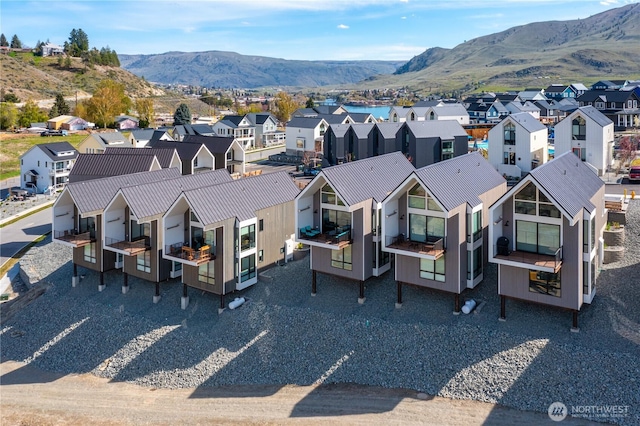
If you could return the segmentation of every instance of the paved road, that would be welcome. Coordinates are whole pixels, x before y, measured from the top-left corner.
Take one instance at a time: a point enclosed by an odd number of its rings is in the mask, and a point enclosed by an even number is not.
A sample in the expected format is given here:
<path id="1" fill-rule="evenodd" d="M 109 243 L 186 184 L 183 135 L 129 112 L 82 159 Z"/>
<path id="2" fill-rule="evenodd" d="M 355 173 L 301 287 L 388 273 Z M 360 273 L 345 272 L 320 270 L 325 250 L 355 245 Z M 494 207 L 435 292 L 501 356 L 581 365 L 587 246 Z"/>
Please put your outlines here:
<path id="1" fill-rule="evenodd" d="M 0 265 L 4 265 L 10 258 L 28 244 L 44 234 L 51 231 L 51 207 L 21 219 L 14 223 L 6 226 L 0 229 Z"/>

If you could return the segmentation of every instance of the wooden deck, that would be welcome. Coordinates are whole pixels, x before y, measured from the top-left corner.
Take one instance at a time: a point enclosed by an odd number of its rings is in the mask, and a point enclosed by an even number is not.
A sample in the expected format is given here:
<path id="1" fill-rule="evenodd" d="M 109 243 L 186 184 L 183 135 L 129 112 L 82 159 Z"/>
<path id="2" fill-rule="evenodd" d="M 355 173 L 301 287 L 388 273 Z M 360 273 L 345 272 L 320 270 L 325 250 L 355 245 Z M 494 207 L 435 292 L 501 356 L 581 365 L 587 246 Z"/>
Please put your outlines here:
<path id="1" fill-rule="evenodd" d="M 495 255 L 494 258 L 497 259 L 527 264 L 532 266 L 532 269 L 541 268 L 548 268 L 553 269 L 556 274 L 561 268 L 562 264 L 562 260 L 556 260 L 556 256 L 552 255 L 545 255 L 521 251 L 515 251 L 505 255 Z"/>
<path id="2" fill-rule="evenodd" d="M 348 246 L 352 243 L 351 237 L 351 233 L 349 233 L 339 237 L 335 234 L 330 232 L 326 233 L 319 234 L 315 236 L 305 235 L 300 235 L 300 239 L 303 240 L 315 242 L 323 244 L 332 245 L 342 249 Z"/>
<path id="3" fill-rule="evenodd" d="M 146 244 L 145 240 L 139 240 L 134 242 L 122 241 L 118 241 L 112 242 L 106 245 L 106 247 L 110 247 L 118 250 L 126 252 L 130 256 L 135 256 L 139 254 L 143 253 L 149 248 Z"/>
<path id="4" fill-rule="evenodd" d="M 178 247 L 174 245 L 165 247 L 165 255 L 181 260 L 192 262 L 199 266 L 200 265 L 216 259 L 216 256 L 210 253 L 210 246 L 206 245 L 198 249 L 194 249 L 187 246 L 182 246 Z"/>
<path id="5" fill-rule="evenodd" d="M 75 234 L 72 229 L 71 231 L 60 231 L 55 233 L 54 239 L 75 245 L 75 247 L 82 247 L 91 243 L 92 241 L 91 237 L 89 232 Z"/>
<path id="6" fill-rule="evenodd" d="M 441 239 L 439 242 L 429 243 L 417 242 L 408 240 L 398 241 L 397 239 L 390 244 L 386 246 L 389 248 L 416 253 L 423 255 L 431 256 L 436 259 L 440 258 L 445 252 Z"/>

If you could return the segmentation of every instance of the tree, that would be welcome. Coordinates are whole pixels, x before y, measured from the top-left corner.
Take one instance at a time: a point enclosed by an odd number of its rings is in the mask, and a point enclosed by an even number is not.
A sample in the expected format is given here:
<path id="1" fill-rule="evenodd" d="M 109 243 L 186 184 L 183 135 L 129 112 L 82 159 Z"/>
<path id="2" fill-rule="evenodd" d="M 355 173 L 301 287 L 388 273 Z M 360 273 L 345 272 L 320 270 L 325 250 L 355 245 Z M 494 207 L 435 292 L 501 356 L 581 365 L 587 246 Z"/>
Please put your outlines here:
<path id="1" fill-rule="evenodd" d="M 19 126 L 23 127 L 27 127 L 33 122 L 42 122 L 47 121 L 48 115 L 40 109 L 36 103 L 32 99 L 28 99 L 25 104 L 20 110 L 18 117 L 18 122 Z"/>
<path id="2" fill-rule="evenodd" d="M 243 106 L 245 107 L 239 106 L 237 109 L 237 114 L 240 115 L 245 115 L 251 113 L 259 113 L 263 112 L 262 105 L 259 103 L 250 103 L 249 105 Z"/>
<path id="3" fill-rule="evenodd" d="M 140 128 L 147 128 L 150 124 L 154 122 L 154 111 L 153 100 L 150 98 L 138 98 L 135 103 L 135 107 L 138 114 L 139 124 Z"/>
<path id="4" fill-rule="evenodd" d="M 18 36 L 14 34 L 12 38 L 10 46 L 11 48 L 20 49 L 22 48 L 22 43 L 18 37 Z"/>
<path id="5" fill-rule="evenodd" d="M 52 108 L 52 111 L 56 110 L 56 115 L 51 115 L 49 116 L 53 117 L 61 115 L 68 115 L 70 112 L 70 108 L 68 104 L 66 102 L 62 94 L 61 93 L 57 93 L 55 99 L 54 104 Z"/>
<path id="6" fill-rule="evenodd" d="M 313 96 L 310 96 L 307 100 L 305 106 L 305 108 L 314 108 L 315 106 L 315 104 Z"/>
<path id="7" fill-rule="evenodd" d="M 128 111 L 131 105 L 131 100 L 125 93 L 125 88 L 123 84 L 114 81 L 110 79 L 106 79 L 101 81 L 93 95 L 86 103 L 87 114 L 90 120 L 96 123 L 96 125 L 104 128 L 113 123 L 114 117 L 120 114 Z"/>
<path id="8" fill-rule="evenodd" d="M 87 34 L 81 29 L 72 29 L 69 39 L 68 43 L 65 42 L 65 52 L 72 56 L 81 56 L 85 52 L 89 52 L 89 42 Z"/>
<path id="9" fill-rule="evenodd" d="M 5 130 L 13 127 L 16 125 L 18 116 L 18 111 L 16 107 L 13 103 L 1 102 L 0 105 L 0 129 Z"/>
<path id="10" fill-rule="evenodd" d="M 283 91 L 281 91 L 276 94 L 275 99 L 276 110 L 274 114 L 280 122 L 285 122 L 289 121 L 291 116 L 295 110 L 297 110 L 300 106 L 289 94 Z"/>
<path id="11" fill-rule="evenodd" d="M 174 125 L 191 124 L 191 113 L 187 104 L 181 103 L 176 110 L 173 117 L 174 119 Z"/>
<path id="12" fill-rule="evenodd" d="M 20 101 L 20 99 L 13 93 L 10 92 L 5 94 L 4 93 L 2 101 L 4 102 L 15 103 L 19 103 Z"/>
<path id="13" fill-rule="evenodd" d="M 0 46 L 3 47 L 9 47 L 9 45 L 8 41 L 5 36 L 3 32 L 1 35 L 0 33 Z"/>

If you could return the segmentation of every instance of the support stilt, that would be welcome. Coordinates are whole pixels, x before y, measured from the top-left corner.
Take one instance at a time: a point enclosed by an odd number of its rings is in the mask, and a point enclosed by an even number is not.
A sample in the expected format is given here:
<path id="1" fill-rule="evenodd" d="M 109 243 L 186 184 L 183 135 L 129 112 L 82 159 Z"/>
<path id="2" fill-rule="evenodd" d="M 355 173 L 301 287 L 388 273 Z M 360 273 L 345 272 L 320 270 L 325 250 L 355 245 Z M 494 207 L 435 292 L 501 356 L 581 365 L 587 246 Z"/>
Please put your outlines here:
<path id="1" fill-rule="evenodd" d="M 79 279 L 77 270 L 77 266 L 74 262 L 73 267 L 72 286 L 72 287 L 76 287 L 79 281 Z"/>
<path id="2" fill-rule="evenodd" d="M 453 314 L 455 315 L 459 315 L 460 313 L 460 295 L 456 293 L 454 297 L 454 310 Z"/>
<path id="3" fill-rule="evenodd" d="M 160 301 L 161 298 L 160 293 L 160 286 L 159 282 L 156 282 L 155 285 L 155 293 L 153 297 L 153 303 L 156 304 Z"/>
<path id="4" fill-rule="evenodd" d="M 359 295 L 358 302 L 359 304 L 363 304 L 365 301 L 366 300 L 364 296 L 364 281 L 360 281 L 359 284 Z"/>
<path id="5" fill-rule="evenodd" d="M 98 289 L 101 293 L 105 288 L 104 279 L 104 272 L 100 272 L 100 283 Z"/>
<path id="6" fill-rule="evenodd" d="M 128 282 L 128 275 L 125 271 L 125 273 L 123 273 L 123 280 L 122 293 L 125 294 L 127 293 L 129 289 Z"/>
<path id="7" fill-rule="evenodd" d="M 402 304 L 402 283 L 401 281 L 397 281 L 397 301 L 395 305 L 396 308 L 401 308 Z"/>
<path id="8" fill-rule="evenodd" d="M 500 315 L 499 320 L 502 321 L 506 321 L 506 316 L 505 312 L 506 304 L 506 297 L 503 295 L 501 295 L 500 298 Z"/>
<path id="9" fill-rule="evenodd" d="M 316 285 L 317 275 L 316 277 L 317 273 L 315 270 L 312 270 L 312 290 L 311 295 L 314 296 L 316 295 L 317 289 Z"/>
<path id="10" fill-rule="evenodd" d="M 221 314 L 225 309 L 224 294 L 221 293 L 220 296 L 220 305 L 218 311 L 219 314 Z"/>
<path id="11" fill-rule="evenodd" d="M 575 309 L 572 313 L 572 326 L 571 331 L 573 332 L 577 332 L 579 331 L 578 322 L 578 311 L 576 310 Z"/>
<path id="12" fill-rule="evenodd" d="M 185 310 L 187 307 L 189 303 L 189 298 L 187 292 L 187 285 L 185 284 L 183 284 L 183 295 L 181 299 L 181 309 Z"/>

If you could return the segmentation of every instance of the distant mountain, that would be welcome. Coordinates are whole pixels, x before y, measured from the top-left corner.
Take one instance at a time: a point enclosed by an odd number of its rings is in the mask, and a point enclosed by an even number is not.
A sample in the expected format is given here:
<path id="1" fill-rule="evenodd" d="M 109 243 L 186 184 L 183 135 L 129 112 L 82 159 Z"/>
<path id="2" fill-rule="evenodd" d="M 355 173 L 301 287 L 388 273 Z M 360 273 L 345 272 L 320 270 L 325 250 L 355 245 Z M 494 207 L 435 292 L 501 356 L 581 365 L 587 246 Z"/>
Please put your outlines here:
<path id="1" fill-rule="evenodd" d="M 521 86 L 535 85 L 535 79 L 544 78 L 554 79 L 558 82 L 573 78 L 589 77 L 640 76 L 640 2 L 625 6 L 609 10 L 585 19 L 541 22 L 514 27 L 504 31 L 470 40 L 451 49 L 431 48 L 413 58 L 398 69 L 393 77 L 380 77 L 366 84 L 370 86 L 383 85 L 405 85 L 410 81 L 413 87 L 428 84 L 432 87 L 450 88 L 454 86 L 469 85 L 480 81 L 485 84 Z M 540 82 L 538 86 L 544 87 L 546 83 Z"/>
<path id="2" fill-rule="evenodd" d="M 378 74 L 392 74 L 404 61 L 304 61 L 242 55 L 234 52 L 209 51 L 207 52 L 171 52 L 153 55 L 118 55 L 122 68 L 144 78 L 148 81 L 169 84 L 184 84 L 208 87 L 249 88 L 277 86 L 312 87 L 353 83 L 366 79 Z"/>

